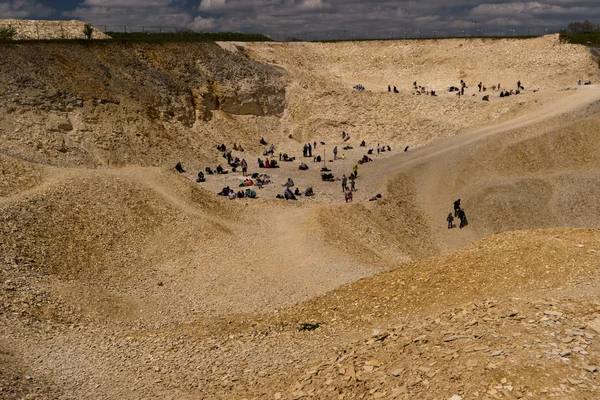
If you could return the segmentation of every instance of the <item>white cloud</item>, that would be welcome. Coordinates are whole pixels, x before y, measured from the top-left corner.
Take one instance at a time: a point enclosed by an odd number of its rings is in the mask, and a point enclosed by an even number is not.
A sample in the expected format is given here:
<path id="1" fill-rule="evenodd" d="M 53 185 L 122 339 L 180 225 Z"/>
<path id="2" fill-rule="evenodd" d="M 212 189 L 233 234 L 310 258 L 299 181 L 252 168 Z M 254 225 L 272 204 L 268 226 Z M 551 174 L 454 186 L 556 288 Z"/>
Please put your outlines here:
<path id="1" fill-rule="evenodd" d="M 198 15 L 187 27 L 190 29 L 197 31 L 210 31 L 214 30 L 217 26 L 217 20 L 214 18 L 203 18 Z"/>
<path id="2" fill-rule="evenodd" d="M 0 1 L 0 18 L 33 18 L 46 17 L 50 15 L 54 12 L 54 9 L 45 5 L 40 2 L 32 0 L 10 0 L 8 1 Z"/>

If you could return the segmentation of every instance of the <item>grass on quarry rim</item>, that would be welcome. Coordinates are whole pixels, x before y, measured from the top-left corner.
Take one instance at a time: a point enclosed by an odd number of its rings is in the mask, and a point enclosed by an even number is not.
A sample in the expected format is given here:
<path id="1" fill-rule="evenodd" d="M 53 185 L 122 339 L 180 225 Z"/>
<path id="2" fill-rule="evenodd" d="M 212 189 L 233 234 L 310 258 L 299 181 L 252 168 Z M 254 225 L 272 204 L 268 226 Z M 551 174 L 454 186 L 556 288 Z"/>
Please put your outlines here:
<path id="1" fill-rule="evenodd" d="M 33 43 L 75 43 L 82 44 L 86 43 L 117 42 L 132 42 L 155 43 L 186 42 L 207 42 L 226 41 L 249 42 L 264 42 L 273 40 L 261 34 L 249 34 L 228 32 L 216 33 L 155 33 L 135 32 L 131 33 L 113 32 L 106 32 L 106 34 L 112 38 L 112 40 L 106 39 L 41 39 L 15 40 L 0 40 L 0 43 L 10 43 L 14 44 Z"/>
<path id="2" fill-rule="evenodd" d="M 201 33 L 191 32 L 169 33 L 131 32 L 126 33 L 122 32 L 107 32 L 105 33 L 113 39 L 38 39 L 16 40 L 0 40 L 0 43 L 20 44 L 29 43 L 74 43 L 83 44 L 87 43 L 116 42 L 166 43 L 177 42 L 214 42 L 221 41 L 225 42 L 229 41 L 244 42 L 274 42 L 274 40 L 262 34 L 253 34 L 226 32 L 216 33 Z M 509 39 L 516 40 L 533 39 L 540 36 L 472 36 L 468 37 L 460 36 L 451 36 L 453 37 L 403 38 L 379 38 L 332 40 L 306 40 L 294 39 L 281 42 L 333 43 L 342 42 L 398 41 L 403 40 L 418 41 L 447 40 L 451 39 L 474 40 L 496 40 Z"/>
<path id="3" fill-rule="evenodd" d="M 559 36 L 561 42 L 573 44 L 579 44 L 594 47 L 600 46 L 600 32 L 592 32 L 573 34 L 568 33 L 562 30 Z"/>

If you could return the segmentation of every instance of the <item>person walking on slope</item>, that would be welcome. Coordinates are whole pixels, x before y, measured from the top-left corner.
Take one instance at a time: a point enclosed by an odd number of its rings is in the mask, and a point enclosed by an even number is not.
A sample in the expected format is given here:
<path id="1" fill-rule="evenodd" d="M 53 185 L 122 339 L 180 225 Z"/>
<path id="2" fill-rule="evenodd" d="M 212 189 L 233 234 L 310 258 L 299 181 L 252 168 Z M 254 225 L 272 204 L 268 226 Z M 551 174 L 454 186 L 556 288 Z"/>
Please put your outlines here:
<path id="1" fill-rule="evenodd" d="M 461 199 L 458 199 L 453 203 L 454 207 L 454 216 L 457 217 L 459 212 L 460 208 Z"/>
<path id="2" fill-rule="evenodd" d="M 460 220 L 460 223 L 459 228 L 461 229 L 465 226 L 467 225 L 467 221 L 465 213 L 463 209 L 461 207 L 458 212 L 458 216 Z"/>
<path id="3" fill-rule="evenodd" d="M 338 150 L 337 151 L 337 147 L 336 145 L 333 149 L 334 160 L 338 159 L 337 158 L 337 154 Z"/>
<path id="4" fill-rule="evenodd" d="M 452 213 L 449 213 L 446 220 L 447 220 L 448 224 L 448 229 L 452 229 L 453 228 L 453 224 L 454 216 L 453 218 Z"/>
<path id="5" fill-rule="evenodd" d="M 346 192 L 348 188 L 347 187 L 347 178 L 345 174 L 344 173 L 342 180 L 342 191 Z"/>
<path id="6" fill-rule="evenodd" d="M 350 190 L 352 191 L 356 191 L 355 186 L 355 177 L 351 177 L 350 180 Z"/>
<path id="7" fill-rule="evenodd" d="M 355 178 L 357 177 L 358 167 L 358 166 L 359 165 L 355 164 L 352 170 Z"/>

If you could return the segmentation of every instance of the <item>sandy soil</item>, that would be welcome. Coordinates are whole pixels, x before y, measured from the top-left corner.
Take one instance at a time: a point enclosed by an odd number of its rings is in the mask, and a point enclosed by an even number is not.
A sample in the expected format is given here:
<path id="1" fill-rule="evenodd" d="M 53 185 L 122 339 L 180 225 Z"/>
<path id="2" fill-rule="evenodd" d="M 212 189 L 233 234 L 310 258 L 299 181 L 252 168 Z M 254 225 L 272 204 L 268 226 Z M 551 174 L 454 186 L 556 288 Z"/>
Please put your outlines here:
<path id="1" fill-rule="evenodd" d="M 80 168 L 52 167 L 0 154 L 0 363 L 0 398 L 70 398 L 284 399 L 375 398 L 598 398 L 598 339 L 598 210 L 596 192 L 600 162 L 597 141 L 599 86 L 574 86 L 574 78 L 598 76 L 583 48 L 558 45 L 554 36 L 527 41 L 443 41 L 328 44 L 248 44 L 248 56 L 284 67 L 289 81 L 280 132 L 264 120 L 266 138 L 299 160 L 276 169 L 258 170 L 255 162 L 262 149 L 258 146 L 233 154 L 248 158 L 251 172 L 268 172 L 272 183 L 257 191 L 259 198 L 228 200 L 215 194 L 226 184 L 237 189 L 242 174 L 213 175 L 200 185 L 193 179 L 202 162 L 183 159 L 185 174 L 166 167 Z M 542 90 L 483 103 L 478 95 L 459 99 L 441 91 L 438 98 L 411 94 L 408 88 L 417 75 L 420 83 L 437 88 L 459 79 L 513 81 L 536 82 Z M 306 159 L 309 171 L 298 171 L 303 141 L 325 141 L 315 152 L 324 155 L 335 176 L 347 175 L 364 152 L 360 139 L 374 149 L 379 142 L 391 145 L 393 151 L 371 156 L 375 161 L 360 166 L 354 202 L 344 204 L 340 182 L 322 182 L 318 164 Z M 312 185 L 317 196 L 291 201 L 274 199 L 289 176 L 302 189 Z M 445 218 L 456 198 L 461 198 L 470 223 L 465 229 L 447 229 Z M 347 159 L 331 161 L 333 147 L 342 148 L 341 129 L 351 132 L 351 149 L 339 152 Z M 243 141 L 258 133 L 261 119 L 252 116 Z M 241 122 L 216 111 L 214 125 Z M 394 76 L 401 91 L 396 97 L 386 91 Z M 368 86 L 365 93 L 352 92 L 347 86 L 355 82 Z M 221 158 L 211 139 L 203 151 Z M 487 75 L 494 64 L 503 66 L 495 76 Z M 399 124 L 418 124 L 394 134 Z M 377 201 L 367 200 L 379 192 L 383 196 Z M 299 329 L 309 322 L 315 330 Z"/>

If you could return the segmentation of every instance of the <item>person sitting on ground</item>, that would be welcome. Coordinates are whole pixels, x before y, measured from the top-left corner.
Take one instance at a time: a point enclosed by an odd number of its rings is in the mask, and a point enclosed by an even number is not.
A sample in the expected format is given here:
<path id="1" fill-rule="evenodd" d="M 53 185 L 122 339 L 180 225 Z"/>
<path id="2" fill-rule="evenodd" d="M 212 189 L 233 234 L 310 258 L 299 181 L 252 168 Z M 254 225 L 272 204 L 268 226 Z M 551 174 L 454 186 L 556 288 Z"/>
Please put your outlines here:
<path id="1" fill-rule="evenodd" d="M 180 173 L 184 173 L 185 171 L 182 166 L 181 162 L 178 162 L 175 167 L 176 170 Z"/>
<path id="2" fill-rule="evenodd" d="M 315 157 L 314 156 L 313 162 L 321 162 L 322 160 L 320 155 L 319 155 Z"/>
<path id="3" fill-rule="evenodd" d="M 216 169 L 216 170 L 218 174 L 222 174 L 224 170 L 220 164 L 219 164 Z"/>
<path id="4" fill-rule="evenodd" d="M 404 148 L 404 152 L 407 152 L 409 148 L 409 146 L 407 146 Z"/>
<path id="5" fill-rule="evenodd" d="M 309 186 L 305 191 L 305 196 L 308 197 L 312 196 L 314 195 L 313 188 Z"/>
<path id="6" fill-rule="evenodd" d="M 297 186 L 294 192 L 295 195 L 297 196 L 301 196 L 302 194 L 299 188 Z"/>
<path id="7" fill-rule="evenodd" d="M 486 95 L 482 97 L 482 101 L 489 101 L 489 95 Z"/>
<path id="8" fill-rule="evenodd" d="M 343 131 L 342 134 L 342 139 L 345 139 L 346 135 L 345 131 Z"/>
<path id="9" fill-rule="evenodd" d="M 240 191 L 237 192 L 237 198 L 243 198 L 244 196 L 244 192 L 240 190 Z"/>
<path id="10" fill-rule="evenodd" d="M 352 202 L 353 196 L 352 191 L 349 189 L 348 188 L 345 192 L 345 199 L 346 203 L 350 203 Z"/>
<path id="11" fill-rule="evenodd" d="M 263 161 L 261 160 L 263 159 L 258 158 L 258 167 L 261 168 L 265 168 L 265 165 Z"/>
<path id="12" fill-rule="evenodd" d="M 265 168 L 271 168 L 271 164 L 268 158 L 267 158 L 264 165 Z"/>
<path id="13" fill-rule="evenodd" d="M 430 95 L 436 97 L 437 97 L 437 95 L 435 91 L 433 90 L 431 90 Z"/>
<path id="14" fill-rule="evenodd" d="M 245 190 L 245 197 L 250 198 L 256 198 L 257 196 L 256 191 L 253 190 L 248 188 L 248 189 Z"/>
<path id="15" fill-rule="evenodd" d="M 205 173 L 206 172 L 210 175 L 214 174 L 214 172 L 210 167 L 206 167 L 205 169 Z"/>
<path id="16" fill-rule="evenodd" d="M 367 153 L 370 155 L 374 154 L 373 153 L 373 149 L 369 149 Z"/>
<path id="17" fill-rule="evenodd" d="M 505 97 L 504 94 L 504 92 L 502 91 L 499 96 L 500 97 L 502 98 Z"/>
<path id="18" fill-rule="evenodd" d="M 267 145 L 267 143 L 263 137 L 261 137 L 260 142 L 261 145 Z"/>
<path id="19" fill-rule="evenodd" d="M 398 90 L 394 85 L 393 92 L 394 93 L 398 94 L 400 92 Z"/>
<path id="20" fill-rule="evenodd" d="M 584 81 L 584 85 L 590 85 L 593 83 L 589 80 L 585 82 Z"/>
<path id="21" fill-rule="evenodd" d="M 392 151 L 391 150 L 390 146 L 388 144 L 386 147 L 388 152 Z"/>
<path id="22" fill-rule="evenodd" d="M 233 150 L 237 150 L 236 151 L 238 150 L 237 144 L 234 142 L 233 146 Z"/>
<path id="23" fill-rule="evenodd" d="M 363 140 L 362 139 L 360 146 L 361 147 L 366 147 L 366 142 Z"/>
<path id="24" fill-rule="evenodd" d="M 334 177 L 332 173 L 322 173 L 321 176 L 323 181 L 334 181 Z"/>
<path id="25" fill-rule="evenodd" d="M 289 187 L 293 187 L 294 185 L 294 180 L 293 182 L 292 178 L 288 178 L 288 180 L 281 186 Z"/>
<path id="26" fill-rule="evenodd" d="M 301 163 L 299 166 L 299 170 L 307 170 L 309 169 L 308 165 L 304 164 L 306 163 Z"/>
<path id="27" fill-rule="evenodd" d="M 230 191 L 230 190 L 229 186 L 225 187 L 218 193 L 218 195 L 223 196 L 228 196 Z"/>
<path id="28" fill-rule="evenodd" d="M 348 133 L 345 138 L 343 140 L 344 142 L 348 142 L 346 141 L 350 140 L 350 136 Z"/>
<path id="29" fill-rule="evenodd" d="M 229 199 L 232 200 L 236 199 L 237 197 L 235 191 L 231 190 L 230 189 L 228 196 Z"/>
<path id="30" fill-rule="evenodd" d="M 205 182 L 205 176 L 203 172 L 201 171 L 199 171 L 197 177 L 196 182 L 200 183 L 201 182 Z"/>
<path id="31" fill-rule="evenodd" d="M 284 191 L 284 198 L 287 200 L 297 200 L 294 194 L 289 187 L 285 187 L 287 188 Z"/>

